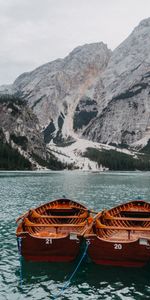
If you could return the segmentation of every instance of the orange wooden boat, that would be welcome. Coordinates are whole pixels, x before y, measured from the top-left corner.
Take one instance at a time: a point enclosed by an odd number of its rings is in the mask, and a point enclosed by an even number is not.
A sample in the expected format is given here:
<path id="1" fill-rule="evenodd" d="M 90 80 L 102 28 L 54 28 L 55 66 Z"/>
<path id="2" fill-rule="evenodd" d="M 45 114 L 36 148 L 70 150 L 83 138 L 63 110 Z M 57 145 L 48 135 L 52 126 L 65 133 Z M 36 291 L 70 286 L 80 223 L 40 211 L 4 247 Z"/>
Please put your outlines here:
<path id="1" fill-rule="evenodd" d="M 92 227 L 89 227 L 84 236 L 89 241 L 88 253 L 92 260 L 94 262 L 98 264 L 120 266 L 128 266 L 126 267 L 135 266 L 143 266 L 150 261 L 150 204 L 144 201 L 140 200 L 136 200 L 118 206 L 107 211 L 107 210 L 100 212 L 96 217 Z"/>
<path id="2" fill-rule="evenodd" d="M 88 209 L 83 205 L 69 199 L 63 198 L 65 199 L 58 199 L 51 202 L 45 204 L 34 209 L 31 209 L 26 213 L 17 219 L 18 226 L 16 232 L 18 243 L 19 252 L 26 260 L 35 261 L 64 262 L 68 262 L 74 260 L 79 253 L 81 244 L 83 240 L 83 234 L 86 229 L 88 225 L 88 221 L 89 213 Z"/>

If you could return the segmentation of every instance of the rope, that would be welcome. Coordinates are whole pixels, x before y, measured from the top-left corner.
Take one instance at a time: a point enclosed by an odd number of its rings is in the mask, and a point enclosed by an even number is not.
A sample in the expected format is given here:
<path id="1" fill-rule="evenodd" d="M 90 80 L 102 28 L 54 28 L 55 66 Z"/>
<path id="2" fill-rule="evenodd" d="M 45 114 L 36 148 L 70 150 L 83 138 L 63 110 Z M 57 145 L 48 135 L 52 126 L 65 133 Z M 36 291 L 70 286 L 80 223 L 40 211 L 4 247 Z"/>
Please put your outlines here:
<path id="1" fill-rule="evenodd" d="M 22 256 L 21 252 L 22 242 L 22 237 L 19 237 L 17 238 L 18 242 L 18 246 L 19 254 L 20 268 L 20 287 L 22 287 L 23 280 L 22 271 Z"/>
<path id="2" fill-rule="evenodd" d="M 78 263 L 70 277 L 67 281 L 66 284 L 65 282 L 60 291 L 60 292 L 55 295 L 51 295 L 52 299 L 55 299 L 62 295 L 66 289 L 70 284 L 72 279 L 79 268 L 83 260 L 86 255 L 89 244 L 89 241 L 88 243 L 87 241 L 86 246 L 82 255 Z"/>

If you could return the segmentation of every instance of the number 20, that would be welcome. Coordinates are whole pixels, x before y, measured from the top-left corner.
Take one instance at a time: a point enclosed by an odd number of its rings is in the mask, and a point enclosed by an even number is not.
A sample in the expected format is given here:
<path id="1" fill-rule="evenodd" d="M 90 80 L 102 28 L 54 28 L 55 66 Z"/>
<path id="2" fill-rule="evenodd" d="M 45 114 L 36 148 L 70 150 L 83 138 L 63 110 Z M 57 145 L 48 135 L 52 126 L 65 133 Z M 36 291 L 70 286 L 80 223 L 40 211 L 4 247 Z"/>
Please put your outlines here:
<path id="1" fill-rule="evenodd" d="M 114 249 L 117 250 L 121 250 L 122 248 L 122 244 L 114 244 Z"/>

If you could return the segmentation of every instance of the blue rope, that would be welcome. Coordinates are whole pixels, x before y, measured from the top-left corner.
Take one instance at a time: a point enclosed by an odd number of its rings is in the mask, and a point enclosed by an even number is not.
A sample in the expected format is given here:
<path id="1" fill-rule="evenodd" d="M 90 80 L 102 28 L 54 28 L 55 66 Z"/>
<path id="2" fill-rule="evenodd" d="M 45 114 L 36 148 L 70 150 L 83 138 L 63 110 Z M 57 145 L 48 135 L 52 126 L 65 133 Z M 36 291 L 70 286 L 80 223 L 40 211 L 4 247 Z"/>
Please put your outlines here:
<path id="1" fill-rule="evenodd" d="M 21 252 L 22 242 L 22 237 L 18 237 L 18 247 L 19 253 L 20 267 L 20 287 L 22 287 L 23 280 L 22 271 L 22 256 Z"/>
<path id="2" fill-rule="evenodd" d="M 86 255 L 89 244 L 87 241 L 86 246 L 82 255 L 76 267 L 70 277 L 67 281 L 63 286 L 60 291 L 60 292 L 55 295 L 51 295 L 53 299 L 55 299 L 62 295 L 68 286 L 69 286 L 72 279 L 75 274 L 80 266 L 83 260 Z"/>

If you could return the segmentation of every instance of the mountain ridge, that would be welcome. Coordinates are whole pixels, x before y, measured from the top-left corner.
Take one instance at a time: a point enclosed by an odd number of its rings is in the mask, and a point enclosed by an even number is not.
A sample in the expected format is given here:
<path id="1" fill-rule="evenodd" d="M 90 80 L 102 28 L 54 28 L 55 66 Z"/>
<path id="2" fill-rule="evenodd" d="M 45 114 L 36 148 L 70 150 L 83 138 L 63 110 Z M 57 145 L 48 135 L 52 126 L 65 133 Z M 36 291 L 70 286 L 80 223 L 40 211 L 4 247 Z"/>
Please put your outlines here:
<path id="1" fill-rule="evenodd" d="M 77 47 L 67 56 L 63 59 L 58 59 L 38 67 L 32 71 L 21 74 L 14 82 L 11 86 L 4 86 L 0 87 L 0 93 L 12 93 L 20 96 L 28 105 L 33 112 L 38 118 L 47 148 L 51 149 L 53 143 L 60 145 L 60 144 L 74 142 L 80 139 L 86 139 L 90 141 L 118 146 L 123 145 L 139 149 L 149 143 L 150 137 L 150 33 L 150 18 L 142 21 L 120 45 L 112 52 L 103 42 L 83 45 Z"/>

